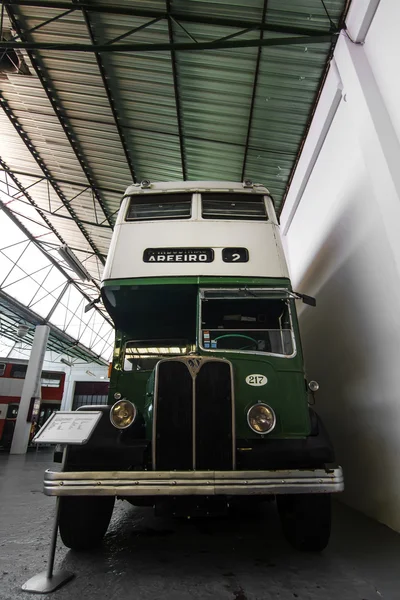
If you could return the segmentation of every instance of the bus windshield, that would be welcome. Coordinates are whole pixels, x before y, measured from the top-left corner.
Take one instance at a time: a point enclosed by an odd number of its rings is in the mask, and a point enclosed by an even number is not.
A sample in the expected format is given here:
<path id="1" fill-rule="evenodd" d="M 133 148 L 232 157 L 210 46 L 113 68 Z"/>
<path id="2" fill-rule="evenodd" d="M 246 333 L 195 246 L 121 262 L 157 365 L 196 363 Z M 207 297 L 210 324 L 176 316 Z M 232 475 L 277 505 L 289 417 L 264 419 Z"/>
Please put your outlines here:
<path id="1" fill-rule="evenodd" d="M 203 349 L 213 351 L 258 352 L 283 356 L 292 356 L 295 352 L 293 331 L 289 300 L 285 294 L 276 295 L 265 293 L 263 298 L 259 292 L 244 295 L 242 290 L 237 290 L 236 296 L 233 290 L 228 291 L 225 298 L 223 292 L 217 293 L 210 290 L 210 294 L 203 293 L 201 299 L 201 314 L 200 343 Z"/>

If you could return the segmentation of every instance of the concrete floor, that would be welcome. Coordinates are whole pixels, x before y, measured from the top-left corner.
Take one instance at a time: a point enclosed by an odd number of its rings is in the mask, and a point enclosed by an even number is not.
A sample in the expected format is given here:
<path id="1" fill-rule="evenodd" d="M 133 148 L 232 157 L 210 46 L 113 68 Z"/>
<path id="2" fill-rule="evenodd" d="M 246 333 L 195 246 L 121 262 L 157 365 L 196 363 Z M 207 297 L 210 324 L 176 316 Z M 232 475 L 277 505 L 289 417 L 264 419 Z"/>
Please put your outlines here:
<path id="1" fill-rule="evenodd" d="M 338 503 L 335 504 L 333 534 L 329 547 L 320 556 L 295 552 L 283 539 L 274 504 L 269 504 L 250 516 L 227 520 L 221 519 L 200 524 L 193 521 L 155 518 L 151 509 L 135 509 L 125 502 L 117 502 L 111 525 L 102 548 L 94 553 L 76 554 L 66 549 L 59 540 L 56 557 L 56 566 L 74 571 L 77 578 L 47 598 L 63 599 L 174 600 L 204 599 L 253 600 L 275 599 L 284 600 L 351 600 L 400 600 L 400 535 Z M 43 470 L 52 464 L 51 453 L 42 450 L 22 458 L 0 454 L 0 600 L 11 600 L 29 597 L 19 587 L 31 576 L 45 569 L 55 500 L 41 493 Z"/>

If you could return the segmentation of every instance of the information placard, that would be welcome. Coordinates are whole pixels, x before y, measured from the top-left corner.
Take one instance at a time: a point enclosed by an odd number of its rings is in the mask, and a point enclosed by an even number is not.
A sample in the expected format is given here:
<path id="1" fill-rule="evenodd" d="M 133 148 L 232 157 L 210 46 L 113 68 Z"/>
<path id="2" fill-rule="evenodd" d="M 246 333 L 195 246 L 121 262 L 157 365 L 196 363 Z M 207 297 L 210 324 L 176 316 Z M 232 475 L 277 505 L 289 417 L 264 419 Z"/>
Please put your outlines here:
<path id="1" fill-rule="evenodd" d="M 39 444 L 55 444 L 82 445 L 88 442 L 103 413 L 100 411 L 59 411 L 53 413 L 33 439 L 33 442 Z"/>

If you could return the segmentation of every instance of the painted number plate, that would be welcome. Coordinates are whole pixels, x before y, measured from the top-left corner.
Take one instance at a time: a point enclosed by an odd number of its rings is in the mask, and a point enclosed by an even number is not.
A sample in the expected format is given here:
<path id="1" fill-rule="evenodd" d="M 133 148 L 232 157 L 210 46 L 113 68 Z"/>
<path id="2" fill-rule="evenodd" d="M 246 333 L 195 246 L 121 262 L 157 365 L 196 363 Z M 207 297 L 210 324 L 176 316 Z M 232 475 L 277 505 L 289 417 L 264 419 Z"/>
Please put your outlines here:
<path id="1" fill-rule="evenodd" d="M 102 415 L 102 411 L 89 411 L 85 412 L 67 411 L 60 411 L 52 414 L 34 438 L 33 442 L 37 443 L 56 444 L 77 444 L 79 445 L 87 443 Z"/>
<path id="2" fill-rule="evenodd" d="M 242 247 L 235 248 L 224 248 L 222 251 L 222 258 L 224 262 L 248 262 L 249 258 L 249 254 L 247 249 Z"/>
<path id="3" fill-rule="evenodd" d="M 267 384 L 267 377 L 263 375 L 259 374 L 251 374 L 246 377 L 246 383 L 251 386 L 262 386 L 266 384 Z"/>

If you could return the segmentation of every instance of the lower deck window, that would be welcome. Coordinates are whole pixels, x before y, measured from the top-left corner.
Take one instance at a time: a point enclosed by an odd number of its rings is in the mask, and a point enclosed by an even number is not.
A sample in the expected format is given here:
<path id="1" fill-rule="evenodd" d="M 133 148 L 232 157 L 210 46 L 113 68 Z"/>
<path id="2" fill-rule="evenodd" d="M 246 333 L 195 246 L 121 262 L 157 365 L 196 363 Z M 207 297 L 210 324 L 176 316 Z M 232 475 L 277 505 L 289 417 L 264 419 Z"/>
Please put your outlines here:
<path id="1" fill-rule="evenodd" d="M 263 352 L 271 354 L 291 356 L 294 352 L 293 335 L 290 313 L 289 301 L 285 299 L 271 299 L 251 298 L 247 299 L 218 298 L 220 299 L 202 300 L 201 327 L 201 346 L 207 350 L 223 350 L 234 351 Z"/>

